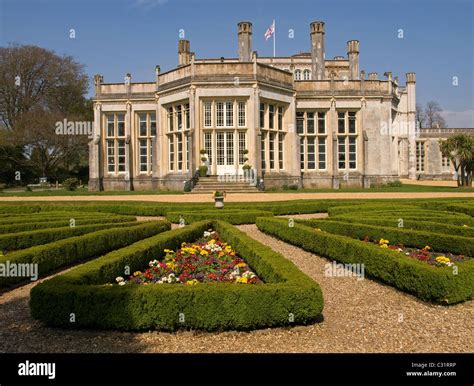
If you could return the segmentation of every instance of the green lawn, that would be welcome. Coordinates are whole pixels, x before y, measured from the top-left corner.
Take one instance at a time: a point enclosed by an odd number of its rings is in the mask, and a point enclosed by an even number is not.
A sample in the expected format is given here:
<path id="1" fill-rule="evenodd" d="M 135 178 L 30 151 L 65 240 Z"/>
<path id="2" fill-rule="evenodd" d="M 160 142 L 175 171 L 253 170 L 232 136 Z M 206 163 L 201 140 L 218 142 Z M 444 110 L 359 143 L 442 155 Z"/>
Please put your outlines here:
<path id="1" fill-rule="evenodd" d="M 367 189 L 361 188 L 352 188 L 330 189 L 305 188 L 296 190 L 286 189 L 272 189 L 266 190 L 266 193 L 336 193 L 340 192 L 359 193 L 384 192 L 442 192 L 457 193 L 474 192 L 474 187 L 466 188 L 449 187 L 439 186 L 432 186 L 412 185 L 408 184 L 398 187 L 372 187 Z"/>
<path id="2" fill-rule="evenodd" d="M 0 192 L 0 197 L 19 196 L 19 197 L 26 196 L 89 196 L 112 195 L 160 195 L 181 194 L 185 193 L 181 191 L 169 191 L 165 190 L 161 191 L 112 191 L 90 192 L 85 188 L 80 188 L 74 191 L 67 191 L 63 189 L 40 190 L 26 191 L 17 188 L 13 189 L 6 189 Z"/>

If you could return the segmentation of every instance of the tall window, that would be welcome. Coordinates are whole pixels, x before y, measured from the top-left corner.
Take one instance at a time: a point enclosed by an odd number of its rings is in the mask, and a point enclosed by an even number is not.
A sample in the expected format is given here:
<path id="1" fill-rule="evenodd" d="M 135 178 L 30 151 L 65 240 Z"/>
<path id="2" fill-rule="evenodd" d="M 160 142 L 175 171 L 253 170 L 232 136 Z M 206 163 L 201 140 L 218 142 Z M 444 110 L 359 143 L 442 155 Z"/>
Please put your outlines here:
<path id="1" fill-rule="evenodd" d="M 121 173 L 126 171 L 126 155 L 125 132 L 125 113 L 111 113 L 106 115 L 106 136 L 107 158 L 107 173 Z"/>
<path id="2" fill-rule="evenodd" d="M 275 161 L 274 163 L 275 157 L 275 133 L 271 132 L 270 134 L 269 132 L 269 157 L 270 169 L 275 169 Z"/>
<path id="3" fill-rule="evenodd" d="M 167 108 L 168 114 L 168 150 L 169 162 L 168 164 L 170 172 L 188 170 L 190 161 L 188 144 L 190 143 L 189 132 L 191 126 L 190 117 L 190 104 L 181 102 Z"/>
<path id="4" fill-rule="evenodd" d="M 212 103 L 210 102 L 204 102 L 204 127 L 212 127 Z"/>
<path id="5" fill-rule="evenodd" d="M 265 105 L 264 103 L 260 103 L 260 108 L 259 113 L 260 111 L 259 118 L 260 116 L 259 123 L 260 128 L 265 128 Z"/>
<path id="6" fill-rule="evenodd" d="M 274 129 L 274 124 L 275 106 L 273 105 L 269 105 L 269 129 Z"/>
<path id="7" fill-rule="evenodd" d="M 355 111 L 338 111 L 338 128 L 337 132 L 338 136 L 337 138 L 338 144 L 338 169 L 342 170 L 345 169 L 353 170 L 357 169 L 357 136 L 356 113 Z"/>
<path id="8" fill-rule="evenodd" d="M 266 168 L 266 163 L 265 159 L 266 155 L 265 151 L 266 133 L 262 133 L 261 136 L 261 164 L 262 170 L 265 170 Z"/>
<path id="9" fill-rule="evenodd" d="M 278 130 L 283 130 L 283 108 L 282 106 L 278 106 Z"/>
<path id="10" fill-rule="evenodd" d="M 207 153 L 207 154 L 209 165 L 212 165 L 212 132 L 205 132 L 204 135 L 204 146 Z"/>
<path id="11" fill-rule="evenodd" d="M 226 127 L 233 127 L 234 125 L 234 119 L 233 102 L 226 102 L 225 105 Z"/>
<path id="12" fill-rule="evenodd" d="M 148 173 L 152 171 L 152 149 L 153 139 L 156 135 L 156 112 L 142 112 L 137 114 L 138 130 L 138 165 L 140 173 Z"/>
<path id="13" fill-rule="evenodd" d="M 424 142 L 422 141 L 417 141 L 416 144 L 416 171 L 419 172 L 424 172 L 425 154 L 425 149 Z"/>
<path id="14" fill-rule="evenodd" d="M 241 127 L 246 127 L 246 103 L 242 101 L 239 101 L 238 104 L 238 126 Z"/>
<path id="15" fill-rule="evenodd" d="M 216 102 L 216 126 L 219 127 L 224 127 L 224 102 Z"/>
<path id="16" fill-rule="evenodd" d="M 278 146 L 279 164 L 279 169 L 284 169 L 284 158 L 283 160 L 284 154 L 284 136 L 285 134 L 280 132 L 279 134 L 278 132 Z"/>
<path id="17" fill-rule="evenodd" d="M 296 71 L 295 69 L 294 76 L 295 80 L 301 80 L 301 70 L 297 69 Z"/>
<path id="18" fill-rule="evenodd" d="M 310 70 L 306 69 L 303 72 L 303 79 L 305 80 L 309 80 L 311 79 L 311 75 Z"/>
<path id="19" fill-rule="evenodd" d="M 239 132 L 238 135 L 238 143 L 239 161 L 239 165 L 243 165 L 245 162 L 244 158 L 247 156 L 244 153 L 245 148 L 246 150 L 246 133 L 244 132 Z"/>
<path id="20" fill-rule="evenodd" d="M 327 152 L 326 147 L 327 142 L 326 133 L 326 111 L 299 111 L 296 113 L 297 121 L 297 132 L 300 136 L 300 165 L 302 171 L 321 170 L 325 170 L 327 166 L 326 163 L 326 156 Z"/>

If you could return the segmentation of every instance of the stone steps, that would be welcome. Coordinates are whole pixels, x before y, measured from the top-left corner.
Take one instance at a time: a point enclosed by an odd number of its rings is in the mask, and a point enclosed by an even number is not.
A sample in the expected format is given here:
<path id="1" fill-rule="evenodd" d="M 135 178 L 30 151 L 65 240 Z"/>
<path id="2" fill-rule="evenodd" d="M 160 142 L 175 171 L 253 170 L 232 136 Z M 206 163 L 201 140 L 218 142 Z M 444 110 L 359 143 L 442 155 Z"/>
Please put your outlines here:
<path id="1" fill-rule="evenodd" d="M 219 181 L 219 178 L 216 176 L 211 176 L 209 177 L 201 177 L 196 185 L 190 193 L 193 194 L 203 194 L 212 193 L 216 191 L 226 191 L 226 193 L 258 193 L 260 192 L 255 186 L 250 184 L 250 182 L 240 181 L 230 182 L 232 181 Z"/>

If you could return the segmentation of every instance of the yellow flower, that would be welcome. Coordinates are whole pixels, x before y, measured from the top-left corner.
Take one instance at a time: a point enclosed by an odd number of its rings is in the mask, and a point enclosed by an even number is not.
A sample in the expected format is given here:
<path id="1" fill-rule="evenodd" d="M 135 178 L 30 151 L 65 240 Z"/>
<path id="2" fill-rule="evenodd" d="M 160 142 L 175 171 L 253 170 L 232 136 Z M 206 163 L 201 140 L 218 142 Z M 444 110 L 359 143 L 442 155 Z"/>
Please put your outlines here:
<path id="1" fill-rule="evenodd" d="M 248 281 L 246 277 L 240 277 L 242 278 L 238 278 L 236 281 L 236 283 L 241 283 L 246 284 Z"/>
<path id="2" fill-rule="evenodd" d="M 388 248 L 388 245 L 386 244 L 381 244 L 380 247 L 383 248 Z"/>
<path id="3" fill-rule="evenodd" d="M 431 247 L 427 245 L 422 249 L 429 250 L 431 249 Z"/>
<path id="4" fill-rule="evenodd" d="M 446 264 L 450 262 L 450 259 L 444 256 L 439 256 L 435 259 L 438 263 L 445 264 Z"/>
<path id="5" fill-rule="evenodd" d="M 464 224 L 463 227 L 468 227 L 468 225 Z"/>
<path id="6" fill-rule="evenodd" d="M 385 245 L 389 244 L 389 240 L 388 240 L 381 238 L 379 241 L 379 245 Z"/>
<path id="7" fill-rule="evenodd" d="M 141 275 L 141 272 L 139 271 L 137 271 L 133 273 L 133 277 L 134 275 L 135 277 Z"/>
<path id="8" fill-rule="evenodd" d="M 319 228 L 315 228 L 315 231 L 319 232 L 323 231 Z"/>
<path id="9" fill-rule="evenodd" d="M 211 239 L 207 244 L 209 244 L 210 245 L 215 243 L 216 242 L 215 239 Z"/>
<path id="10" fill-rule="evenodd" d="M 164 248 L 164 252 L 167 253 L 174 253 L 173 250 L 165 249 Z"/>
<path id="11" fill-rule="evenodd" d="M 209 253 L 209 252 L 205 250 L 201 250 L 200 253 L 200 254 L 204 256 L 204 255 L 208 255 Z"/>
<path id="12" fill-rule="evenodd" d="M 186 281 L 186 284 L 189 285 L 194 285 L 198 284 L 198 280 L 194 279 L 192 280 Z"/>
<path id="13" fill-rule="evenodd" d="M 248 265 L 246 263 L 242 262 L 240 263 L 238 263 L 237 266 L 241 268 L 245 267 Z"/>

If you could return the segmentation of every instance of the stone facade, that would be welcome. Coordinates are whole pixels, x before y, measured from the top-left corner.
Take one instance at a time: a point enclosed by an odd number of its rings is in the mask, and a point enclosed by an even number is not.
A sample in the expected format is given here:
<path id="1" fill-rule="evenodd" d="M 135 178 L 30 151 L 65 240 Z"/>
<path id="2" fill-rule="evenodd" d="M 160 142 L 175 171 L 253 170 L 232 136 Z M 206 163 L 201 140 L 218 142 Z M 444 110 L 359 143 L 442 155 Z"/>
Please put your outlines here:
<path id="1" fill-rule="evenodd" d="M 244 164 L 249 165 L 266 187 L 287 186 L 333 188 L 348 186 L 365 187 L 394 180 L 402 177 L 417 178 L 417 134 L 415 128 L 415 73 L 407 73 L 405 86 L 400 86 L 398 78 L 386 71 L 382 80 L 375 73 L 366 74 L 359 70 L 359 41 L 347 41 L 347 57 L 338 56 L 333 59 L 326 59 L 324 49 L 324 23 L 319 21 L 310 24 L 311 51 L 287 57 L 259 57 L 252 49 L 252 24 L 244 21 L 238 24 L 238 58 L 198 59 L 191 50 L 189 40 L 180 40 L 178 47 L 178 67 L 163 73 L 157 65 L 155 82 L 133 83 L 128 73 L 123 83 L 105 84 L 101 75 L 95 75 L 94 122 L 94 138 L 90 143 L 90 172 L 89 189 L 94 190 L 145 190 L 166 189 L 181 190 L 203 162 L 209 166 L 208 174 L 223 176 L 242 174 Z M 431 145 L 429 157 L 434 157 L 435 149 Z"/>

